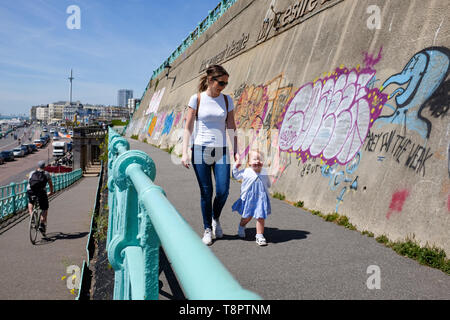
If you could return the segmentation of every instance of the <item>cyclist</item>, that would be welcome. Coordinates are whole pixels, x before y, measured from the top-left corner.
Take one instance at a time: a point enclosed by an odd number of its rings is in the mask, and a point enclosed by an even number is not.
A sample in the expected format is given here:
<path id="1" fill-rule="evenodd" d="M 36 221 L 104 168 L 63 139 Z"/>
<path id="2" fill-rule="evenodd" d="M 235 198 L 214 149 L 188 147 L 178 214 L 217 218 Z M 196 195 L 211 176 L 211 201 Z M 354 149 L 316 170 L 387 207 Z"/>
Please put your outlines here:
<path id="1" fill-rule="evenodd" d="M 32 200 L 33 196 L 37 197 L 40 209 L 42 210 L 41 221 L 39 230 L 45 235 L 46 230 L 48 207 L 49 209 L 48 195 L 52 195 L 54 191 L 51 177 L 49 173 L 44 170 L 45 166 L 45 162 L 41 160 L 37 165 L 37 169 L 29 173 L 29 178 L 27 187 L 28 205 L 28 210 L 31 217 L 33 209 L 33 204 Z M 48 182 L 50 188 L 50 192 L 47 196 L 46 186 Z"/>

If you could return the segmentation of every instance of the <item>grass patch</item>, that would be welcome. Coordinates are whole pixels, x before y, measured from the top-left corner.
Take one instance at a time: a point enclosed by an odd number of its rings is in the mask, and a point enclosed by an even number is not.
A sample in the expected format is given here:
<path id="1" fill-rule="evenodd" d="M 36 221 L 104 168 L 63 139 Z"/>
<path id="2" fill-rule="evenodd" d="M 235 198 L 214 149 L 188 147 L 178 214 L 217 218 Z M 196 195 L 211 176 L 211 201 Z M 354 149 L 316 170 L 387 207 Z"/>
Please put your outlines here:
<path id="1" fill-rule="evenodd" d="M 108 213 L 109 215 L 108 207 L 106 204 L 102 210 L 101 208 L 99 214 L 95 217 L 94 222 L 95 222 L 94 226 L 95 226 L 94 234 L 94 238 L 98 241 L 105 241 L 107 236 L 108 228 Z"/>
<path id="2" fill-rule="evenodd" d="M 413 259 L 423 265 L 438 269 L 450 275 L 450 260 L 446 256 L 445 250 L 435 247 L 431 247 L 427 245 L 424 247 L 422 247 L 412 239 L 407 239 L 404 241 L 391 242 L 385 235 L 383 235 L 376 238 L 377 242 L 382 243 L 386 246 L 390 248 L 400 255 Z"/>
<path id="3" fill-rule="evenodd" d="M 304 208 L 304 202 L 303 201 L 299 201 L 295 203 L 294 202 L 294 206 L 302 208 L 303 206 Z"/>
<path id="4" fill-rule="evenodd" d="M 369 237 L 374 237 L 374 233 L 370 232 L 371 231 L 364 230 L 363 232 L 362 230 L 362 235 L 367 235 Z"/>
<path id="5" fill-rule="evenodd" d="M 355 226 L 350 223 L 348 217 L 344 216 L 339 216 L 336 220 L 336 222 L 337 224 L 345 227 L 351 230 L 357 230 Z"/>
<path id="6" fill-rule="evenodd" d="M 325 216 L 325 220 L 329 222 L 333 222 L 337 220 L 339 216 L 337 213 L 331 213 L 333 214 L 329 214 Z"/>
<path id="7" fill-rule="evenodd" d="M 285 200 L 285 195 L 284 195 L 280 193 L 277 192 L 273 194 L 272 197 L 280 200 Z"/>
<path id="8" fill-rule="evenodd" d="M 131 135 L 131 139 L 138 140 L 138 135 Z"/>
<path id="9" fill-rule="evenodd" d="M 375 238 L 375 240 L 379 243 L 386 244 L 390 241 L 389 240 L 385 235 L 382 235 Z"/>
<path id="10" fill-rule="evenodd" d="M 317 215 L 318 216 L 323 217 L 322 213 L 320 211 L 316 210 L 312 210 L 311 212 L 313 215 Z"/>
<path id="11" fill-rule="evenodd" d="M 444 250 L 436 247 L 431 247 L 427 245 L 422 247 L 412 239 L 406 239 L 405 241 L 391 242 L 386 235 L 381 235 L 375 238 L 377 242 L 385 245 L 393 250 L 398 254 L 415 260 L 423 265 L 438 269 L 449 275 L 450 275 L 450 260 L 447 258 Z M 335 223 L 351 230 L 358 231 L 356 227 L 349 222 L 349 218 L 335 212 L 330 214 L 323 214 L 318 210 L 307 210 L 313 215 L 320 217 L 326 221 Z M 360 233 L 369 237 L 374 237 L 374 233 L 365 230 Z M 285 199 L 284 195 L 276 193 L 272 196 L 281 200 Z M 304 203 L 302 200 L 292 204 L 297 207 L 303 207 Z"/>
<path id="12" fill-rule="evenodd" d="M 172 146 L 162 149 L 162 150 L 168 152 L 166 153 L 172 154 L 173 150 L 174 152 L 175 146 L 176 145 L 172 145 Z"/>

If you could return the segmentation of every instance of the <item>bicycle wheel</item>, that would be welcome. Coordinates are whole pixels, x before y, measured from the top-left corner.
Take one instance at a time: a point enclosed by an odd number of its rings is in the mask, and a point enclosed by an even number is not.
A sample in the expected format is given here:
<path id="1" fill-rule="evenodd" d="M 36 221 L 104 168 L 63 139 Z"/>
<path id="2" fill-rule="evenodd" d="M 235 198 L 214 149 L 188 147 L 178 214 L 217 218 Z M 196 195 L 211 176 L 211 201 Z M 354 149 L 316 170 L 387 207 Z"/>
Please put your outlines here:
<path id="1" fill-rule="evenodd" d="M 39 231 L 38 232 L 39 224 L 39 218 L 38 209 L 34 208 L 32 214 L 30 218 L 29 226 L 29 230 L 30 240 L 33 245 L 36 243 L 37 235 Z"/>

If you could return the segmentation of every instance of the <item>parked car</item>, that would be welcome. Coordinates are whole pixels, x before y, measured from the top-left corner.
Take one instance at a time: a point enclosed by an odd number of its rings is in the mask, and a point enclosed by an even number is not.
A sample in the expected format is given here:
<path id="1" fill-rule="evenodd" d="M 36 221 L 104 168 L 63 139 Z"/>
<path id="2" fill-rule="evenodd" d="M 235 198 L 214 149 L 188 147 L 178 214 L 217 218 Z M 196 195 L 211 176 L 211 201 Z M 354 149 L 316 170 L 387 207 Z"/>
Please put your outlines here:
<path id="1" fill-rule="evenodd" d="M 1 154 L 0 155 L 0 164 L 2 164 L 6 161 L 5 160 Z"/>
<path id="2" fill-rule="evenodd" d="M 25 155 L 25 153 L 23 149 L 19 147 L 18 148 L 14 148 L 13 151 L 15 157 L 24 157 Z"/>
<path id="3" fill-rule="evenodd" d="M 25 144 L 21 145 L 27 147 L 28 151 L 28 154 L 30 154 L 34 151 L 31 144 Z"/>
<path id="4" fill-rule="evenodd" d="M 14 161 L 15 158 L 14 155 L 13 151 L 9 150 L 4 150 L 6 151 L 1 151 L 0 154 L 4 159 L 6 161 Z"/>
<path id="5" fill-rule="evenodd" d="M 22 146 L 18 147 L 24 151 L 24 156 L 29 154 L 31 151 L 29 150 L 27 146 L 23 145 L 20 145 Z"/>
<path id="6" fill-rule="evenodd" d="M 38 147 L 33 143 L 28 145 L 31 147 L 31 148 L 33 152 L 36 151 L 38 151 Z"/>
<path id="7" fill-rule="evenodd" d="M 41 140 L 39 139 L 37 139 L 33 141 L 34 145 L 36 145 L 37 148 L 42 148 L 43 145 Z"/>

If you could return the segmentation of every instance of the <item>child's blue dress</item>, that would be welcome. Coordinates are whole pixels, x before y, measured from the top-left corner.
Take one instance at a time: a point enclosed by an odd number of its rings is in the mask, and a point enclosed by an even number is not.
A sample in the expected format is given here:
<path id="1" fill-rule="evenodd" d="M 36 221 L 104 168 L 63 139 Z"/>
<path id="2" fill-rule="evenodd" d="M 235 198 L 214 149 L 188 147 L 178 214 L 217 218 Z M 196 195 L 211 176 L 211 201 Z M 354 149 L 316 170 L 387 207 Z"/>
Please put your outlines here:
<path id="1" fill-rule="evenodd" d="M 247 218 L 252 217 L 256 219 L 261 218 L 266 219 L 271 212 L 270 199 L 266 188 L 264 184 L 263 179 L 268 177 L 263 177 L 259 174 L 257 178 L 253 177 L 253 181 L 248 187 L 245 194 L 238 199 L 232 206 L 232 210 L 238 212 L 243 218 Z M 247 177 L 245 173 L 243 175 L 244 182 Z M 250 168 L 245 170 L 251 170 Z"/>

